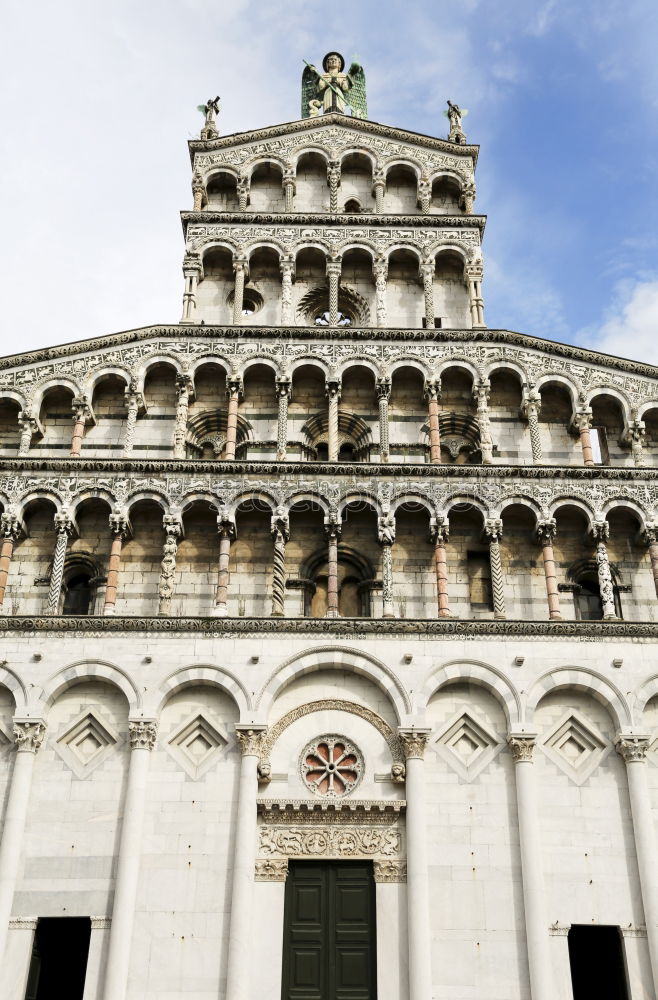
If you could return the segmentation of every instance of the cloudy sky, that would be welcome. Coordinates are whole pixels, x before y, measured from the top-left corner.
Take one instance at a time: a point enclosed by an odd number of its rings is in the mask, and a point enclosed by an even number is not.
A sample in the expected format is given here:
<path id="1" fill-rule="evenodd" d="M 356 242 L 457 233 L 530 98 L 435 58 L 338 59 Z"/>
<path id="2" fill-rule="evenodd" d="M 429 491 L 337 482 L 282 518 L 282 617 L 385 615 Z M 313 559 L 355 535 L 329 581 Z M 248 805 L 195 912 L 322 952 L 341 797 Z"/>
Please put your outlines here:
<path id="1" fill-rule="evenodd" d="M 317 62 L 330 47 L 361 58 L 367 77 L 370 118 L 429 134 L 445 135 L 445 98 L 471 109 L 464 123 L 470 140 L 481 144 L 476 210 L 489 214 L 485 243 L 485 303 L 487 324 L 658 362 L 658 4 L 653 0 L 359 0 L 323 4 L 289 0 L 113 0 L 66 0 L 54 5 L 41 0 L 35 5 L 12 3 L 3 15 L 0 159 L 2 319 L 0 353 L 9 353 L 151 324 L 179 321 L 182 295 L 180 209 L 192 207 L 187 142 L 203 124 L 195 106 L 219 92 L 223 103 L 219 127 L 224 134 L 297 118 L 302 58 Z"/>

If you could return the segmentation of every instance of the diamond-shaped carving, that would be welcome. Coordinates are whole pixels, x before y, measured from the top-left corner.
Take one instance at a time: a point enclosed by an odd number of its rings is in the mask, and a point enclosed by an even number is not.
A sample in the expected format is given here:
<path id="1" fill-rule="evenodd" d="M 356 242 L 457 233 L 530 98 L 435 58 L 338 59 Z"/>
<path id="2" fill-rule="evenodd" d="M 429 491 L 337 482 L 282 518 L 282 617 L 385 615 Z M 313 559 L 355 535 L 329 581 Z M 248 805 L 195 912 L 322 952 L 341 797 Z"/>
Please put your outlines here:
<path id="1" fill-rule="evenodd" d="M 169 737 L 167 747 L 172 756 L 192 779 L 199 779 L 216 761 L 219 754 L 228 743 L 228 738 L 218 725 L 210 720 L 204 713 L 199 712 L 194 714 L 179 726 Z"/>
<path id="2" fill-rule="evenodd" d="M 92 709 L 77 718 L 69 728 L 55 742 L 55 749 L 79 778 L 85 778 L 99 766 L 119 741 L 119 737 L 111 725 Z"/>
<path id="3" fill-rule="evenodd" d="M 547 756 L 575 783 L 579 785 L 586 781 L 610 750 L 610 745 L 592 723 L 575 710 L 569 710 L 542 740 L 543 749 Z"/>
<path id="4" fill-rule="evenodd" d="M 470 712 L 462 711 L 448 721 L 440 731 L 435 740 L 435 750 L 465 781 L 471 781 L 492 761 L 503 745 L 501 739 L 481 720 L 477 720 Z"/>

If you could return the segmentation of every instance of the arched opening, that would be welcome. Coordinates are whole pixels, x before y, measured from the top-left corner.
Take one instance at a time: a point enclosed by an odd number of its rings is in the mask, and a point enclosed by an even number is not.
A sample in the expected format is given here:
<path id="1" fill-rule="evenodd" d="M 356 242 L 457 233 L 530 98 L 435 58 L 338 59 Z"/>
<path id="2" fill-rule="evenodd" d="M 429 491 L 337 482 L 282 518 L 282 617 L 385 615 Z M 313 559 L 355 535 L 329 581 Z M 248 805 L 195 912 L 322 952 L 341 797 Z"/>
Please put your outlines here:
<path id="1" fill-rule="evenodd" d="M 313 326 L 320 315 L 329 309 L 329 290 L 326 271 L 326 256 L 324 252 L 315 247 L 305 247 L 299 251 L 296 258 L 294 294 L 294 301 L 297 324 L 303 326 Z"/>
<path id="2" fill-rule="evenodd" d="M 361 212 L 372 212 L 374 201 L 372 186 L 372 164 L 370 158 L 363 153 L 355 152 L 347 154 L 343 159 L 341 166 L 341 195 L 346 213 Z"/>
<path id="3" fill-rule="evenodd" d="M 609 537 L 606 545 L 612 573 L 617 617 L 630 621 L 655 621 L 658 617 L 658 610 L 649 549 L 642 531 L 642 523 L 636 511 L 620 504 L 609 511 L 606 518 L 609 525 Z"/>
<path id="4" fill-rule="evenodd" d="M 83 616 L 93 613 L 90 609 L 94 595 L 94 589 L 91 582 L 92 578 L 90 572 L 83 571 L 82 567 L 76 567 L 64 584 L 64 591 L 62 615 Z"/>
<path id="5" fill-rule="evenodd" d="M 301 154 L 297 162 L 295 208 L 296 212 L 328 212 L 330 197 L 327 182 L 327 163 L 325 158 L 314 150 Z"/>
<path id="6" fill-rule="evenodd" d="M 649 464 L 655 467 L 658 463 L 658 407 L 652 407 L 645 412 L 642 417 L 645 424 L 645 438 L 644 442 L 645 454 L 645 464 Z"/>
<path id="7" fill-rule="evenodd" d="M 575 505 L 565 503 L 555 511 L 556 533 L 553 548 L 556 565 L 559 592 L 572 595 L 571 616 L 578 620 L 601 620 L 603 616 L 603 608 L 600 593 L 596 560 L 596 543 L 590 531 L 590 522 L 584 511 Z M 561 606 L 565 617 L 570 617 L 567 599 L 561 599 Z"/>
<path id="8" fill-rule="evenodd" d="M 624 428 L 624 415 L 620 401 L 612 395 L 600 393 L 591 400 L 592 418 L 592 427 L 590 431 L 590 436 L 595 464 L 600 465 L 633 465 L 629 449 L 623 445 L 622 441 Z"/>
<path id="9" fill-rule="evenodd" d="M 18 421 L 21 408 L 16 400 L 6 397 L 0 400 L 0 454 L 8 456 L 16 455 L 20 442 L 20 427 Z"/>
<path id="10" fill-rule="evenodd" d="M 501 367 L 492 372 L 490 376 L 490 394 L 488 406 L 492 440 L 497 444 L 497 457 L 504 463 L 525 464 L 532 463 L 532 455 L 529 432 L 527 422 L 521 420 L 520 409 L 522 402 L 522 388 L 521 377 L 515 370 Z"/>
<path id="11" fill-rule="evenodd" d="M 327 547 L 324 528 L 324 511 L 311 499 L 303 499 L 292 505 L 289 512 L 290 538 L 286 547 L 287 590 L 290 614 L 307 617 L 319 617 L 326 614 L 326 572 L 322 580 L 318 582 L 317 567 L 325 564 L 327 557 Z M 315 598 L 320 586 L 320 597 Z"/>
<path id="12" fill-rule="evenodd" d="M 503 533 L 500 545 L 502 570 L 504 579 L 513 582 L 513 586 L 506 588 L 506 613 L 508 617 L 524 621 L 547 619 L 547 601 L 542 551 L 536 537 L 537 516 L 526 504 L 514 503 L 505 507 L 502 513 Z"/>
<path id="13" fill-rule="evenodd" d="M 232 323 L 233 315 L 233 298 L 235 281 L 233 265 L 233 254 L 225 247 L 212 247 L 203 256 L 203 276 L 198 285 L 197 294 L 197 318 L 211 324 L 225 324 Z"/>
<path id="14" fill-rule="evenodd" d="M 281 284 L 279 264 L 279 254 L 271 247 L 258 247 L 252 254 L 249 261 L 249 277 L 244 289 L 242 315 L 242 325 L 278 325 L 280 321 L 280 312 Z M 234 300 L 234 289 L 229 293 L 227 302 L 232 312 Z"/>
<path id="15" fill-rule="evenodd" d="M 441 438 L 441 461 L 446 464 L 481 464 L 480 435 L 476 414 L 476 406 L 473 394 L 473 375 L 468 369 L 457 366 L 452 366 L 443 371 L 441 382 L 441 396 L 439 404 L 440 412 L 439 419 Z M 430 433 L 427 429 L 427 441 Z"/>
<path id="16" fill-rule="evenodd" d="M 259 164 L 255 167 L 251 176 L 250 189 L 250 202 L 249 207 L 251 212 L 283 212 L 285 208 L 282 181 L 283 171 L 279 164 L 272 162 L 265 162 Z"/>
<path id="17" fill-rule="evenodd" d="M 73 423 L 73 413 L 72 406 L 74 397 L 72 390 L 64 386 L 54 386 L 46 391 L 41 402 L 39 418 L 44 432 L 41 441 L 31 447 L 55 452 L 63 453 L 69 453 L 71 446 Z"/>
<path id="18" fill-rule="evenodd" d="M 242 501 L 236 512 L 236 537 L 231 546 L 229 567 L 230 580 L 228 599 L 229 616 L 261 617 L 271 614 L 273 547 L 271 532 L 271 508 L 263 501 L 255 498 Z"/>
<path id="19" fill-rule="evenodd" d="M 226 376 L 224 368 L 217 364 L 210 362 L 201 365 L 194 373 L 194 397 L 189 405 L 186 441 L 188 454 L 197 459 L 208 460 L 217 460 L 223 457 L 226 441 L 227 406 L 226 399 Z"/>
<path id="20" fill-rule="evenodd" d="M 176 561 L 176 569 L 177 577 L 175 598 L 180 604 L 182 615 L 207 615 L 214 604 L 214 596 L 216 587 L 219 545 L 217 522 L 217 509 L 208 501 L 199 498 L 184 509 L 183 516 L 183 535 L 179 540 Z"/>
<path id="21" fill-rule="evenodd" d="M 548 381 L 540 387 L 541 404 L 539 416 L 543 460 L 547 463 L 565 465 L 582 465 L 583 459 L 580 444 L 570 431 L 570 427 L 573 415 L 573 400 L 568 390 L 562 383 Z"/>
<path id="22" fill-rule="evenodd" d="M 326 461 L 326 440 L 324 457 L 317 455 L 317 444 L 309 440 L 305 428 L 309 414 L 315 414 L 319 417 L 327 415 L 326 381 L 324 371 L 316 365 L 305 364 L 294 370 L 292 377 L 292 388 L 288 411 L 288 433 L 290 445 L 287 454 L 306 459 Z"/>
<path id="23" fill-rule="evenodd" d="M 382 617 L 381 579 L 375 580 L 375 573 L 381 574 L 381 546 L 378 540 L 376 512 L 368 500 L 359 500 L 347 505 L 343 512 L 342 529 L 338 547 L 338 610 L 341 617 Z"/>
<path id="24" fill-rule="evenodd" d="M 419 283 L 419 260 L 416 254 L 405 248 L 398 248 L 391 253 L 388 259 L 388 274 L 386 294 L 387 314 L 387 326 L 418 329 L 423 326 L 424 302 L 422 287 Z"/>
<path id="25" fill-rule="evenodd" d="M 418 182 L 415 170 L 409 164 L 397 164 L 389 168 L 386 175 L 386 188 L 383 203 L 384 214 L 417 214 L 417 198 Z"/>
<path id="26" fill-rule="evenodd" d="M 489 547 L 483 535 L 483 514 L 465 501 L 452 507 L 449 512 L 450 536 L 446 549 L 448 577 L 451 585 L 450 596 L 450 608 L 457 617 L 477 619 L 492 619 L 494 607 Z"/>
<path id="27" fill-rule="evenodd" d="M 173 435 L 175 424 L 177 402 L 176 387 L 176 368 L 167 362 L 159 362 L 149 368 L 146 375 L 144 385 L 144 400 L 146 412 L 136 425 L 139 429 L 139 437 L 134 446 L 134 452 L 146 452 L 153 451 L 163 457 L 170 457 L 173 451 Z"/>
<path id="28" fill-rule="evenodd" d="M 71 539 L 67 548 L 60 601 L 60 614 L 81 615 L 101 613 L 104 600 L 107 566 L 111 544 L 109 517 L 111 510 L 110 504 L 103 498 L 88 498 L 77 507 L 75 517 L 77 532 Z"/>
<path id="29" fill-rule="evenodd" d="M 452 250 L 446 250 L 436 254 L 433 290 L 435 325 L 444 328 L 464 329 L 471 327 L 469 296 L 464 277 L 464 261 L 460 254 Z"/>
<path id="30" fill-rule="evenodd" d="M 113 457 L 122 454 L 125 429 L 126 413 L 125 392 L 127 384 L 126 379 L 117 374 L 109 374 L 99 379 L 94 388 L 92 399 L 92 408 L 96 422 L 87 426 L 85 436 L 84 452 L 86 457 Z"/>
<path id="31" fill-rule="evenodd" d="M 396 524 L 395 544 L 392 548 L 393 564 L 393 573 L 395 581 L 394 603 L 396 614 L 401 618 L 435 618 L 437 609 L 436 576 L 434 557 L 434 546 L 430 540 L 429 525 L 429 512 L 425 507 L 412 501 L 407 501 L 396 510 L 395 520 Z"/>
<path id="32" fill-rule="evenodd" d="M 342 259 L 341 283 L 339 291 L 339 308 L 350 321 L 342 324 L 353 326 L 368 326 L 372 325 L 371 317 L 376 316 L 375 295 L 375 288 L 371 254 L 362 248 L 353 248 L 346 251 Z M 360 308 L 354 309 L 354 303 L 360 303 Z"/>
<path id="33" fill-rule="evenodd" d="M 239 202 L 237 192 L 237 178 L 232 173 L 225 171 L 218 171 L 211 176 L 207 182 L 206 188 L 207 198 L 207 209 L 216 212 L 237 212 L 239 208 Z"/>
<path id="34" fill-rule="evenodd" d="M 389 448 L 391 461 L 413 463 L 428 460 L 429 454 L 427 445 L 421 430 L 427 424 L 427 404 L 424 397 L 424 375 L 416 368 L 406 365 L 395 370 L 392 375 L 389 405 Z"/>
<path id="35" fill-rule="evenodd" d="M 435 178 L 432 184 L 431 214 L 449 215 L 462 214 L 460 207 L 461 185 L 457 179 L 446 175 Z"/>
<path id="36" fill-rule="evenodd" d="M 117 595 L 116 613 L 147 616 L 157 614 L 159 603 L 158 592 L 165 534 L 163 528 L 163 509 L 157 502 L 151 499 L 142 499 L 132 505 L 129 511 L 132 533 L 123 544 L 121 556 L 121 572 L 120 585 Z M 181 613 L 179 601 L 175 595 L 171 611 L 173 615 Z"/>
<path id="37" fill-rule="evenodd" d="M 245 442 L 239 457 L 257 460 L 272 460 L 276 457 L 277 445 L 278 408 L 275 385 L 275 373 L 269 366 L 262 364 L 253 364 L 246 370 L 243 381 L 244 389 L 244 398 L 240 407 L 240 412 L 244 420 L 249 424 L 254 440 L 249 443 Z"/>
<path id="38" fill-rule="evenodd" d="M 3 608 L 6 613 L 27 615 L 32 614 L 41 614 L 45 611 L 48 593 L 50 574 L 56 539 L 54 526 L 55 504 L 47 497 L 33 499 L 27 505 L 23 514 L 26 533 L 20 536 L 16 543 L 10 567 Z"/>

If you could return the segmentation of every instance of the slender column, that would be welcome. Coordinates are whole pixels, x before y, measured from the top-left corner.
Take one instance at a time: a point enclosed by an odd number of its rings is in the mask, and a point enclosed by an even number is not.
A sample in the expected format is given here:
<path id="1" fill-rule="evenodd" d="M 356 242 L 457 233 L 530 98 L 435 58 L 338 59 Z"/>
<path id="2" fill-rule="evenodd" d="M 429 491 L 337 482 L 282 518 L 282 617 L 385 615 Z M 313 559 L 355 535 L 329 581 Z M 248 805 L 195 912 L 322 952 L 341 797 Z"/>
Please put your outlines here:
<path id="1" fill-rule="evenodd" d="M 432 186 L 428 177 L 421 177 L 418 182 L 418 187 L 417 200 L 421 208 L 421 214 L 429 214 L 431 207 Z"/>
<path id="2" fill-rule="evenodd" d="M 594 466 L 594 460 L 590 432 L 592 421 L 592 413 L 591 408 L 583 407 L 576 412 L 574 420 L 574 425 L 579 430 L 584 465 L 588 467 Z"/>
<path id="3" fill-rule="evenodd" d="M 231 541 L 235 538 L 236 532 L 235 522 L 225 512 L 217 516 L 217 521 L 219 537 L 219 555 L 217 584 L 213 617 L 225 617 L 228 612 L 227 603 L 230 578 L 229 568 Z"/>
<path id="4" fill-rule="evenodd" d="M 428 330 L 435 328 L 435 319 L 433 293 L 433 284 L 435 269 L 435 263 L 432 259 L 432 261 L 421 264 L 420 269 L 423 284 L 424 304 L 425 325 Z"/>
<path id="5" fill-rule="evenodd" d="M 291 392 L 291 381 L 288 375 L 276 379 L 276 388 L 278 403 L 277 440 L 277 461 L 285 461 L 287 452 L 288 426 L 288 409 Z"/>
<path id="6" fill-rule="evenodd" d="M 554 988 L 549 948 L 548 919 L 545 910 L 545 891 L 541 857 L 541 840 L 537 804 L 536 778 L 533 763 L 533 754 L 536 743 L 536 734 L 525 733 L 517 734 L 511 733 L 507 740 L 515 765 L 515 777 L 523 891 L 531 1000 L 555 1000 L 556 992 Z"/>
<path id="7" fill-rule="evenodd" d="M 205 186 L 201 175 L 198 171 L 194 171 L 192 179 L 193 207 L 193 211 L 197 212 L 202 210 L 205 191 Z"/>
<path id="8" fill-rule="evenodd" d="M 70 457 L 79 458 L 80 456 L 83 436 L 85 426 L 90 417 L 90 412 L 88 403 L 85 397 L 81 397 L 73 400 L 73 428 L 70 452 Z"/>
<path id="9" fill-rule="evenodd" d="M 336 328 L 338 321 L 338 303 L 339 287 L 341 272 L 341 259 L 335 259 L 327 262 L 326 267 L 326 271 L 329 284 L 329 325 Z"/>
<path id="10" fill-rule="evenodd" d="M 378 379 L 375 389 L 377 394 L 379 413 L 380 462 L 384 463 L 388 463 L 389 459 L 389 422 L 388 409 L 391 390 L 391 382 L 387 379 Z"/>
<path id="11" fill-rule="evenodd" d="M 158 615 L 167 617 L 171 612 L 171 604 L 174 592 L 178 537 L 182 534 L 182 525 L 180 519 L 177 515 L 163 515 L 163 525 L 165 536 L 158 591 L 159 601 Z"/>
<path id="12" fill-rule="evenodd" d="M 236 735 L 242 754 L 238 792 L 238 799 L 235 831 L 230 920 L 230 930 L 228 942 L 226 1000 L 246 1000 L 251 997 L 250 984 L 250 970 L 254 963 L 254 932 L 253 889 L 256 851 L 257 817 L 258 766 L 267 727 L 252 725 L 236 725 Z"/>
<path id="13" fill-rule="evenodd" d="M 647 524 L 644 534 L 645 541 L 648 544 L 656 597 L 658 598 L 658 521 Z"/>
<path id="14" fill-rule="evenodd" d="M 654 819 L 651 804 L 651 794 L 647 778 L 647 753 L 652 740 L 650 736 L 618 733 L 615 739 L 616 750 L 625 761 L 633 826 L 633 830 L 651 967 L 654 992 L 658 997 L 658 881 L 656 877 L 658 866 Z"/>
<path id="15" fill-rule="evenodd" d="M 23 843 L 30 795 L 35 756 L 42 745 L 46 730 L 45 722 L 40 719 L 27 720 L 14 718 L 13 729 L 16 751 L 10 782 L 0 846 L 0 961 L 4 955 Z"/>
<path id="16" fill-rule="evenodd" d="M 197 296 L 198 284 L 201 273 L 201 262 L 198 255 L 186 253 L 183 262 L 184 285 L 183 308 L 181 323 L 191 323 L 195 321 L 195 317 L 197 304 Z"/>
<path id="17" fill-rule="evenodd" d="M 447 568 L 446 545 L 449 535 L 449 526 L 448 519 L 440 514 L 430 523 L 430 535 L 435 547 L 435 562 L 437 589 L 438 617 L 449 618 L 453 617 L 449 605 L 447 578 Z"/>
<path id="18" fill-rule="evenodd" d="M 238 376 L 232 375 L 227 380 L 227 387 L 226 391 L 228 403 L 227 414 L 227 432 L 225 448 L 225 459 L 231 461 L 235 460 L 237 433 L 238 406 L 242 390 L 241 380 Z"/>
<path id="19" fill-rule="evenodd" d="M 293 258 L 282 258 L 280 265 L 280 270 L 282 283 L 281 292 L 281 322 L 284 326 L 293 324 L 292 293 L 292 285 L 295 263 Z"/>
<path id="20" fill-rule="evenodd" d="M 271 519 L 271 530 L 274 546 L 272 594 L 272 605 L 271 616 L 276 617 L 282 617 L 285 613 L 285 589 L 286 577 L 285 554 L 286 544 L 289 538 L 289 520 L 287 512 L 284 507 L 278 506 Z"/>
<path id="21" fill-rule="evenodd" d="M 533 463 L 537 464 L 542 462 L 542 452 L 541 439 L 538 420 L 541 404 L 541 397 L 538 391 L 533 388 L 524 386 L 524 394 L 521 406 L 521 415 L 527 420 L 529 429 Z"/>
<path id="22" fill-rule="evenodd" d="M 379 258 L 373 262 L 373 274 L 375 279 L 376 299 L 376 310 L 377 326 L 380 328 L 386 328 L 386 291 L 387 285 L 388 263 L 385 258 Z"/>
<path id="23" fill-rule="evenodd" d="M 0 534 L 1 538 L 0 551 L 0 613 L 3 613 L 3 608 L 10 566 L 13 553 L 14 544 L 22 532 L 22 525 L 19 517 L 13 510 L 7 510 L 0 515 Z"/>
<path id="24" fill-rule="evenodd" d="M 18 455 L 23 456 L 28 454 L 33 436 L 38 427 L 37 419 L 25 413 L 19 414 L 19 425 L 21 429 Z"/>
<path id="25" fill-rule="evenodd" d="M 126 389 L 124 398 L 127 410 L 127 414 L 123 446 L 123 457 L 131 457 L 133 450 L 137 419 L 139 410 L 144 406 L 143 396 L 136 391 L 136 386 L 133 383 Z"/>
<path id="26" fill-rule="evenodd" d="M 473 214 L 473 205 L 476 195 L 476 190 L 475 185 L 471 183 L 467 183 L 462 190 L 460 201 L 460 206 L 465 214 Z"/>
<path id="27" fill-rule="evenodd" d="M 157 723 L 153 720 L 141 719 L 129 722 L 130 759 L 126 781 L 126 789 L 119 845 L 114 899 L 110 929 L 103 1000 L 126 1000 L 127 986 L 142 847 L 143 824 L 147 795 L 147 783 L 151 752 L 155 748 L 157 733 Z"/>
<path id="28" fill-rule="evenodd" d="M 596 558 L 599 588 L 602 603 L 604 620 L 613 620 L 617 618 L 615 606 L 613 585 L 606 543 L 609 533 L 609 525 L 607 521 L 601 520 L 593 523 L 592 532 L 596 541 Z"/>
<path id="29" fill-rule="evenodd" d="M 294 199 L 296 192 L 296 181 L 295 170 L 292 165 L 287 165 L 283 174 L 282 181 L 285 203 L 285 212 L 294 212 Z"/>
<path id="30" fill-rule="evenodd" d="M 472 328 L 481 328 L 485 326 L 484 317 L 484 304 L 482 294 L 483 264 L 481 257 L 478 257 L 465 266 L 464 272 L 464 276 L 468 289 Z"/>
<path id="31" fill-rule="evenodd" d="M 490 394 L 490 384 L 488 380 L 482 380 L 475 385 L 473 390 L 476 401 L 478 423 L 480 434 L 480 445 L 483 465 L 491 465 L 493 461 L 493 446 L 488 407 L 488 402 Z"/>
<path id="32" fill-rule="evenodd" d="M 340 537 L 341 527 L 335 514 L 331 514 L 329 518 L 325 523 L 325 528 L 328 544 L 328 573 L 327 596 L 327 608 L 326 617 L 338 617 L 338 542 Z"/>
<path id="33" fill-rule="evenodd" d="M 373 191 L 375 198 L 375 214 L 381 215 L 383 211 L 383 201 L 386 185 L 386 180 L 385 173 L 383 168 L 375 168 L 373 175 Z"/>
<path id="34" fill-rule="evenodd" d="M 186 441 L 189 403 L 192 392 L 192 386 L 189 377 L 184 375 L 179 375 L 176 379 L 176 392 L 177 400 L 173 442 L 173 458 L 178 459 L 184 459 L 186 455 Z"/>
<path id="35" fill-rule="evenodd" d="M 395 540 L 396 523 L 393 515 L 389 511 L 378 519 L 378 537 L 382 547 L 382 570 L 383 592 L 383 618 L 394 618 L 393 593 L 392 547 Z"/>
<path id="36" fill-rule="evenodd" d="M 494 611 L 494 619 L 501 620 L 506 618 L 504 590 L 504 582 L 500 551 L 500 540 L 502 536 L 503 525 L 501 518 L 490 518 L 485 521 L 485 535 L 489 541 L 491 576 Z"/>
<path id="37" fill-rule="evenodd" d="M 430 464 L 441 464 L 441 443 L 440 434 L 439 411 L 438 405 L 441 393 L 441 389 L 440 380 L 436 380 L 426 382 L 425 387 L 425 395 L 428 405 L 428 419 L 430 442 Z"/>
<path id="38" fill-rule="evenodd" d="M 340 185 L 341 174 L 340 161 L 332 160 L 328 162 L 327 175 L 327 180 L 330 190 L 330 212 L 334 214 L 338 213 L 338 189 Z"/>
<path id="39" fill-rule="evenodd" d="M 56 513 L 54 519 L 56 534 L 56 541 L 50 580 L 48 600 L 46 613 L 54 615 L 58 613 L 66 553 L 69 538 L 74 530 L 73 522 L 67 512 Z"/>
<path id="40" fill-rule="evenodd" d="M 236 187 L 239 206 L 239 211 L 244 212 L 247 210 L 249 198 L 250 186 L 250 179 L 245 176 L 240 176 L 237 181 Z"/>
<path id="41" fill-rule="evenodd" d="M 235 258 L 233 262 L 233 267 L 235 274 L 234 296 L 233 309 L 233 325 L 241 325 L 243 320 L 242 314 L 244 297 L 244 289 L 248 264 L 247 260 L 243 258 Z"/>
<path id="42" fill-rule="evenodd" d="M 629 423 L 628 432 L 628 439 L 630 442 L 632 455 L 635 467 L 642 467 L 644 460 L 644 442 L 646 431 L 645 423 L 641 420 L 634 420 Z"/>
<path id="43" fill-rule="evenodd" d="M 341 389 L 340 382 L 336 379 L 329 379 L 326 384 L 326 394 L 328 401 L 328 460 L 335 463 L 338 459 L 338 453 L 339 449 L 338 444 L 338 412 Z"/>
<path id="44" fill-rule="evenodd" d="M 409 972 L 409 1000 L 432 1000 L 431 929 L 429 897 L 429 878 L 427 858 L 427 825 L 425 796 L 424 754 L 430 733 L 430 729 L 398 729 L 406 761 L 406 804 L 407 879 L 408 960 Z"/>
<path id="45" fill-rule="evenodd" d="M 129 529 L 128 517 L 124 510 L 110 514 L 109 520 L 112 538 L 108 568 L 103 615 L 113 615 L 115 612 L 123 541 Z"/>
<path id="46" fill-rule="evenodd" d="M 562 620 L 559 603 L 559 597 L 553 548 L 553 542 L 556 532 L 556 522 L 554 518 L 538 521 L 537 530 L 537 536 L 542 549 L 544 571 L 549 613 L 549 620 Z"/>

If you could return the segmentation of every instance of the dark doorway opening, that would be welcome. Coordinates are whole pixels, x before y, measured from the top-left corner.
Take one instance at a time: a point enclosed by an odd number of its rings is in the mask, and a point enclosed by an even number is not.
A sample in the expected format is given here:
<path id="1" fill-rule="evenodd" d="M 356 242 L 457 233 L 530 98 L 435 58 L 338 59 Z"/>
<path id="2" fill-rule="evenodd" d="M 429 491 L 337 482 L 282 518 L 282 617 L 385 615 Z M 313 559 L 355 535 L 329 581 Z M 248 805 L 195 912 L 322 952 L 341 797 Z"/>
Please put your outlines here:
<path id="1" fill-rule="evenodd" d="M 282 1000 L 376 1000 L 376 957 L 375 886 L 371 862 L 298 862 L 290 861 L 286 885 L 284 931 Z"/>
<path id="2" fill-rule="evenodd" d="M 622 937 L 618 926 L 571 925 L 568 935 L 568 944 L 574 1000 L 619 1000 L 629 1000 L 628 983 Z"/>
<path id="3" fill-rule="evenodd" d="M 68 918 L 40 918 L 36 929 L 25 1000 L 59 1000 L 64 997 L 68 1000 L 83 1000 L 91 930 L 91 922 L 89 917 L 72 917 Z"/>

